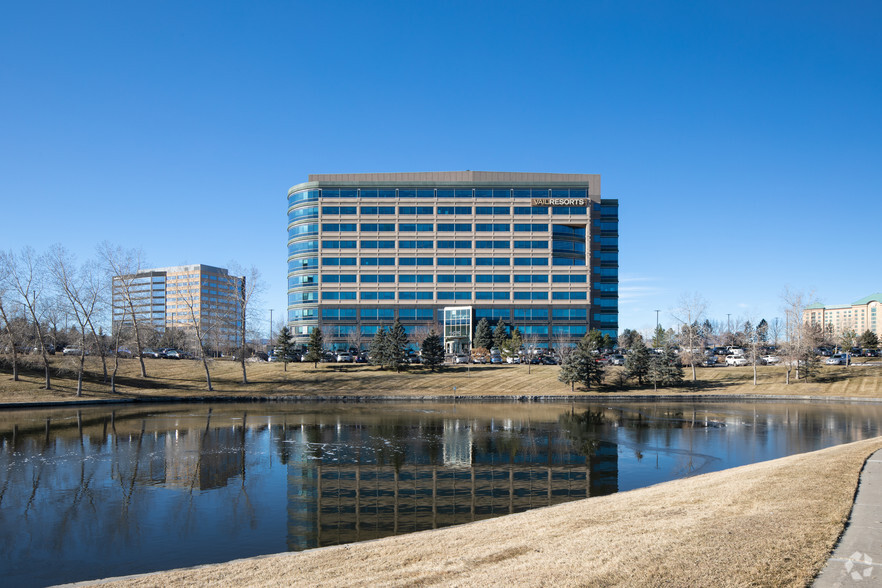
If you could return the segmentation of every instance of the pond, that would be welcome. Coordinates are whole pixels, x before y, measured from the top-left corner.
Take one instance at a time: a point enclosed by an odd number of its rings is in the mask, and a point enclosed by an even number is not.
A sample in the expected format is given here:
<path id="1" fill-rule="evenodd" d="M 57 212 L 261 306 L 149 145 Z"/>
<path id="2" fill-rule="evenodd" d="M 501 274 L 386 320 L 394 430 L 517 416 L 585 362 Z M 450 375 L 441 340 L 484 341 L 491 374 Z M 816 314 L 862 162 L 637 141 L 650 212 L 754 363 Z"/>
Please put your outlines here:
<path id="1" fill-rule="evenodd" d="M 0 414 L 0 572 L 8 585 L 37 586 L 153 571 L 363 540 L 447 526 L 635 488 L 877 436 L 882 422 L 882 406 L 868 403 L 754 402 L 608 402 L 588 403 L 280 403 L 143 405 L 6 411 Z"/>

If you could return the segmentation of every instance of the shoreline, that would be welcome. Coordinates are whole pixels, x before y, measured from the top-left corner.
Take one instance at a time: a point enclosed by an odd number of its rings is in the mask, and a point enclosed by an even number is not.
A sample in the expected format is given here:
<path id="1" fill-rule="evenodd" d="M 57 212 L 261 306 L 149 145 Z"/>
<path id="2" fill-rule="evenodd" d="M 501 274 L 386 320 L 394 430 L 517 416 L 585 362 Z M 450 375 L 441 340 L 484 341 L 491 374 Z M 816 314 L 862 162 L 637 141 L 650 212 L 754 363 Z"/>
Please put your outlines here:
<path id="1" fill-rule="evenodd" d="M 665 401 L 712 402 L 779 402 L 794 401 L 829 404 L 838 403 L 860 403 L 875 404 L 882 403 L 882 398 L 800 395 L 720 394 L 664 394 L 654 395 L 589 394 L 574 396 L 548 395 L 471 395 L 467 396 L 447 395 L 418 396 L 410 395 L 355 395 L 309 396 L 303 395 L 281 396 L 195 396 L 144 397 L 136 398 L 42 401 L 11 403 L 0 403 L 0 410 L 22 410 L 40 408 L 60 408 L 84 406 L 156 404 L 257 403 L 305 403 L 318 402 L 364 404 L 377 403 L 420 403 L 424 402 L 542 404 L 612 401 L 618 402 L 633 401 L 646 402 Z"/>

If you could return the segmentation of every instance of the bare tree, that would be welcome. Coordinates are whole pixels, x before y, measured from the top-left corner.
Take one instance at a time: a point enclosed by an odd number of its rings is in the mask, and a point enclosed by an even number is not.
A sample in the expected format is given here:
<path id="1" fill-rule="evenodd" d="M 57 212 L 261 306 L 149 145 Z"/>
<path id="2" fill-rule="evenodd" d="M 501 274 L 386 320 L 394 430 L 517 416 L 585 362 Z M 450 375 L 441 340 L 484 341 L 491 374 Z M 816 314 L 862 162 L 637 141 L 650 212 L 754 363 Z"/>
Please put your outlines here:
<path id="1" fill-rule="evenodd" d="M 45 376 L 45 390 L 51 390 L 50 368 L 44 332 L 38 316 L 42 311 L 41 306 L 44 287 L 42 276 L 41 260 L 31 247 L 25 247 L 18 256 L 11 252 L 3 253 L 0 259 L 0 274 L 8 276 L 9 283 L 30 315 L 35 328 L 43 361 Z"/>
<path id="2" fill-rule="evenodd" d="M 560 364 L 561 364 L 575 351 L 576 345 L 571 335 L 560 332 L 551 336 L 551 341 L 552 347 L 558 356 Z"/>
<path id="3" fill-rule="evenodd" d="M 821 330 L 815 328 L 804 320 L 804 315 L 807 297 L 801 292 L 795 292 L 787 289 L 782 296 L 784 304 L 785 322 L 784 330 L 785 336 L 784 354 L 786 363 L 786 384 L 790 383 L 791 370 L 795 367 L 796 371 L 796 379 L 800 380 L 800 367 L 805 366 L 804 376 L 811 368 L 810 364 L 814 358 L 814 350 L 822 334 Z"/>
<path id="4" fill-rule="evenodd" d="M 234 319 L 232 323 L 236 330 L 239 347 L 238 357 L 241 365 L 242 373 L 242 383 L 247 385 L 246 358 L 247 327 L 251 322 L 258 323 L 257 318 L 259 312 L 257 307 L 263 287 L 258 269 L 253 266 L 246 273 L 232 263 L 230 273 L 239 275 L 229 275 L 227 278 L 228 292 L 231 288 L 235 293 L 235 303 L 232 307 Z"/>
<path id="5" fill-rule="evenodd" d="M 534 355 L 538 348 L 539 336 L 531 332 L 523 336 L 522 341 L 527 353 L 526 358 L 527 360 L 528 374 L 531 374 L 531 368 Z"/>
<path id="6" fill-rule="evenodd" d="M 208 392 L 213 390 L 208 362 L 206 345 L 213 330 L 219 326 L 216 322 L 203 320 L 203 310 L 198 293 L 198 289 L 190 288 L 188 283 L 174 286 L 169 283 L 167 293 L 176 296 L 178 301 L 184 304 L 186 312 L 189 316 L 187 325 L 194 337 L 194 344 L 198 350 L 204 369 Z"/>
<path id="7" fill-rule="evenodd" d="M 140 363 L 141 377 L 146 378 L 147 376 L 143 355 L 140 318 L 135 311 L 135 304 L 136 294 L 134 290 L 138 273 L 142 266 L 142 253 L 137 250 L 125 250 L 120 247 L 115 247 L 105 241 L 98 246 L 98 252 L 112 278 L 112 289 L 118 296 L 119 307 L 112 308 L 112 315 L 125 308 L 123 316 L 127 315 L 131 317 L 133 331 L 136 343 L 136 352 Z M 117 329 L 122 329 L 124 323 L 114 321 L 113 333 L 116 334 Z"/>
<path id="8" fill-rule="evenodd" d="M 673 318 L 681 323 L 679 338 L 680 346 L 680 358 L 683 363 L 687 363 L 691 366 L 693 383 L 697 381 L 696 364 L 704 361 L 704 339 L 702 332 L 701 324 L 704 320 L 704 315 L 706 308 L 706 302 L 697 294 L 689 295 L 683 294 L 680 299 L 678 307 L 672 313 Z"/>
<path id="9" fill-rule="evenodd" d="M 353 347 L 356 351 L 356 353 L 360 353 L 363 341 L 363 337 L 360 330 L 357 326 L 354 326 L 349 328 L 346 334 L 346 343 L 351 350 Z"/>
<path id="10" fill-rule="evenodd" d="M 98 306 L 100 288 L 91 272 L 89 263 L 82 268 L 77 268 L 73 258 L 60 244 L 50 248 L 50 252 L 47 257 L 47 268 L 54 281 L 55 286 L 67 302 L 67 309 L 78 325 L 79 343 L 80 348 L 76 397 L 82 396 L 83 377 L 86 351 L 86 334 L 88 329 L 95 334 L 96 342 L 100 343 L 92 325 L 92 318 Z"/>
<path id="11" fill-rule="evenodd" d="M 12 322 L 9 315 L 6 310 L 3 301 L 7 294 L 8 287 L 5 283 L 6 274 L 0 275 L 0 318 L 2 318 L 7 336 L 7 347 L 11 354 L 12 362 L 11 368 L 12 368 L 13 381 L 19 381 L 18 371 L 17 342 Z M 3 270 L 2 264 L 0 264 L 0 271 Z"/>

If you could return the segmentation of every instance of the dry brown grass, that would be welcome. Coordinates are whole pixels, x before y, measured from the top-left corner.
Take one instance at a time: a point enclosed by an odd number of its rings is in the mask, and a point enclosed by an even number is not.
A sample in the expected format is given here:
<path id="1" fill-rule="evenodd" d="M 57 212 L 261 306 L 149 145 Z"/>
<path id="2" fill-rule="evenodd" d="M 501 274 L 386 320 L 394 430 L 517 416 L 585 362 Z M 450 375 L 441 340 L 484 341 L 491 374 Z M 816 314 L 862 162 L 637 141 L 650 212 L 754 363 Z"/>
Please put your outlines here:
<path id="1" fill-rule="evenodd" d="M 150 398 L 265 396 L 277 397 L 294 396 L 316 397 L 333 396 L 503 396 L 568 396 L 574 393 L 557 379 L 559 366 L 520 366 L 514 365 L 454 366 L 435 374 L 418 367 L 399 373 L 383 371 L 371 366 L 348 364 L 289 364 L 287 372 L 280 363 L 248 364 L 249 385 L 241 385 L 241 367 L 233 362 L 222 360 L 211 362 L 211 371 L 215 392 L 207 392 L 201 362 L 146 359 L 148 379 L 140 378 L 137 360 L 122 360 L 117 382 L 118 394 L 110 394 L 108 384 L 102 383 L 100 361 L 89 357 L 83 400 L 98 400 Z M 697 383 L 670 389 L 659 389 L 658 393 L 664 395 L 704 394 L 723 395 L 781 395 L 882 398 L 882 365 L 848 367 L 824 366 L 816 378 L 785 386 L 784 367 L 767 366 L 759 368 L 759 385 L 752 384 L 752 367 L 722 367 L 699 369 Z M 8 370 L 0 371 L 0 402 L 18 403 L 75 400 L 76 379 L 73 359 L 56 356 L 53 360 L 53 391 L 42 390 L 43 376 L 40 369 L 24 370 L 20 382 L 13 382 Z M 654 394 L 652 386 L 619 388 L 609 385 L 589 392 L 624 396 Z M 607 382 L 614 382 L 617 368 L 608 368 Z M 577 389 L 577 396 L 586 393 Z"/>
<path id="2" fill-rule="evenodd" d="M 214 585 L 385 586 L 473 585 L 550 586 L 804 586 L 823 566 L 847 518 L 863 460 L 882 445 L 878 438 L 612 495 L 589 499 L 460 526 L 373 541 L 135 577 L 110 584 L 114 586 L 210 586 Z"/>

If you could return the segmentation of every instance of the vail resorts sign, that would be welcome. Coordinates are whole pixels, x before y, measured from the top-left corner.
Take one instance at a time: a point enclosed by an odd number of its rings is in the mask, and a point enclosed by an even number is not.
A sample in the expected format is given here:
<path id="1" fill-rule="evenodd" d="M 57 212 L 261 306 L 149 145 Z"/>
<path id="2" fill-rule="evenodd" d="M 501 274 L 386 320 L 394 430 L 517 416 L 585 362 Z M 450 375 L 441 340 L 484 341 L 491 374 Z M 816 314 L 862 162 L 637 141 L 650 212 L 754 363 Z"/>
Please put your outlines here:
<path id="1" fill-rule="evenodd" d="M 588 199 L 584 198 L 531 198 L 531 206 L 553 206 L 551 207 L 560 206 L 588 206 Z"/>

